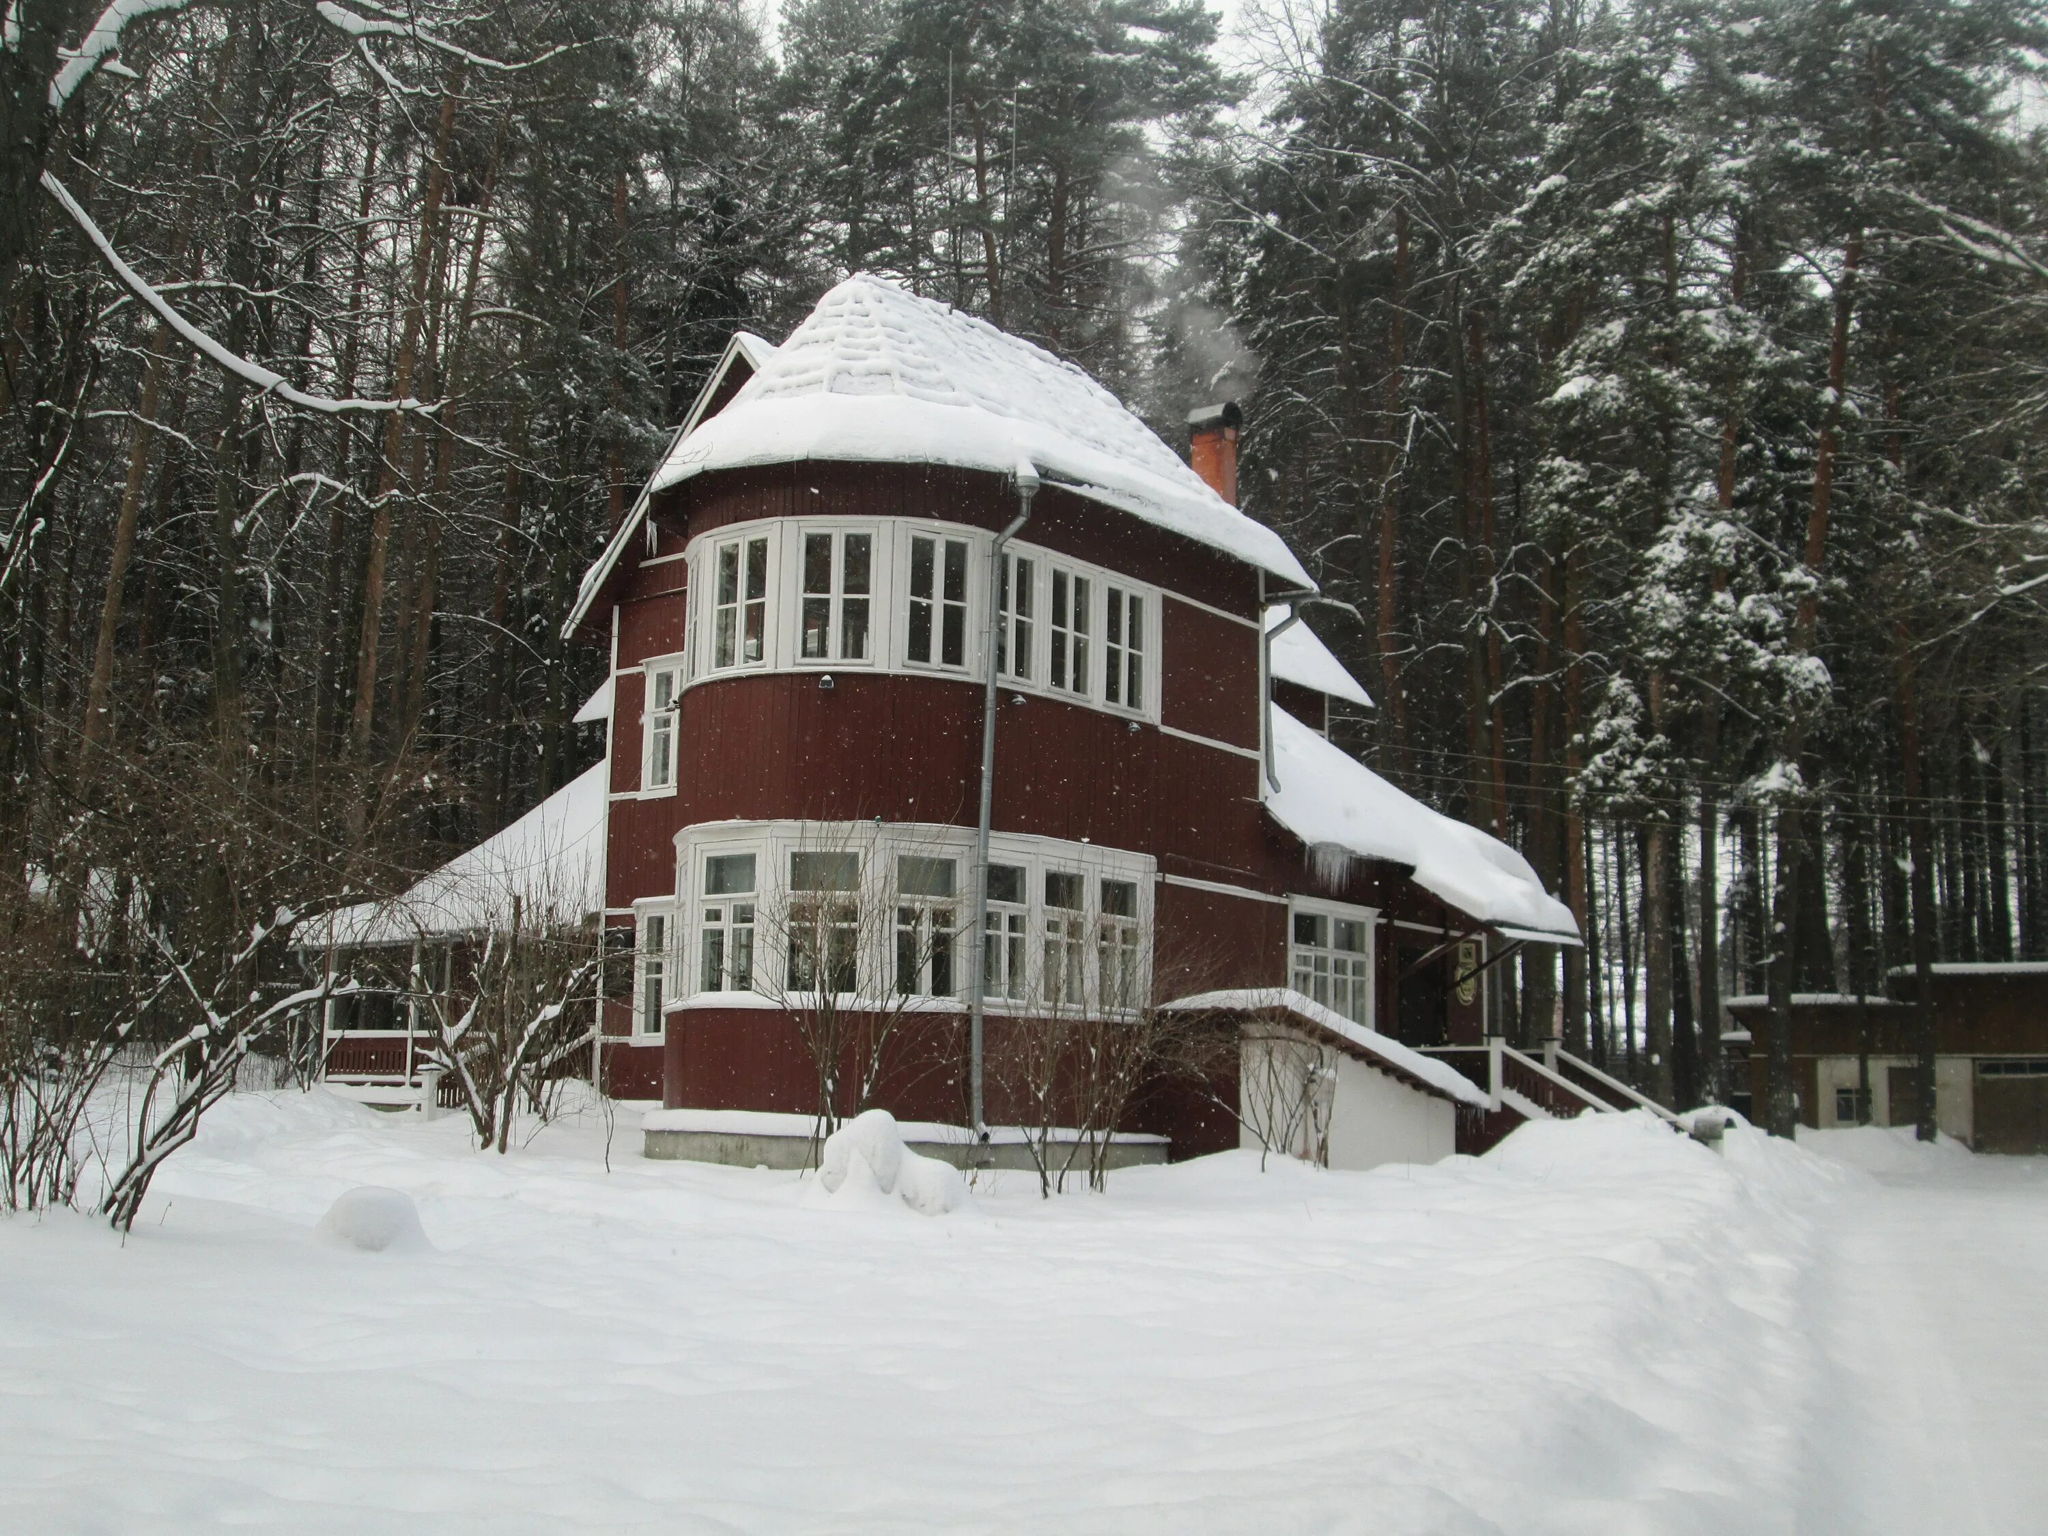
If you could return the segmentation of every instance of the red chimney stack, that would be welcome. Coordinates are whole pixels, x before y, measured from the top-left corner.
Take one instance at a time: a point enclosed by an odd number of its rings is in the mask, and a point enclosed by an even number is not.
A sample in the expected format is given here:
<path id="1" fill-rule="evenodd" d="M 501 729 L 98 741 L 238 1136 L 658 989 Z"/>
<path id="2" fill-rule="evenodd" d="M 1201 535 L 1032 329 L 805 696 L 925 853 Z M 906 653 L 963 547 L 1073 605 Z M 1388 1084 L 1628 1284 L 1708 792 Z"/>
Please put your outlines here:
<path id="1" fill-rule="evenodd" d="M 1231 506 L 1238 505 L 1238 442 L 1243 414 L 1235 402 L 1224 402 L 1199 407 L 1189 412 L 1191 468 Z"/>

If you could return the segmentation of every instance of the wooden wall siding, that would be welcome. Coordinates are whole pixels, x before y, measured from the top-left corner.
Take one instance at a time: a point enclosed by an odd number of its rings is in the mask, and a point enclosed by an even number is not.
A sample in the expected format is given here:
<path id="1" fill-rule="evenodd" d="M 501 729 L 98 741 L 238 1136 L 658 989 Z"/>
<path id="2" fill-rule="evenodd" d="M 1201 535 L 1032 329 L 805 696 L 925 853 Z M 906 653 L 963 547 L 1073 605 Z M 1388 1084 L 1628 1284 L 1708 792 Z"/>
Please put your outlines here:
<path id="1" fill-rule="evenodd" d="M 621 1099 L 660 1100 L 663 1093 L 664 1051 L 659 1045 L 631 1045 L 607 1041 L 604 1054 L 605 1092 L 611 1097 Z"/>
<path id="2" fill-rule="evenodd" d="M 610 744 L 609 790 L 613 793 L 630 793 L 639 789 L 644 728 L 642 718 L 645 695 L 645 678 L 640 672 L 625 672 L 615 675 Z"/>
<path id="3" fill-rule="evenodd" d="M 1261 745 L 1258 703 L 1259 635 L 1254 629 L 1170 598 L 1163 601 L 1161 654 L 1162 666 L 1161 720 L 1165 725 L 1256 751 Z"/>
<path id="4" fill-rule="evenodd" d="M 1941 1054 L 1984 1055 L 2048 1055 L 2048 1009 L 2029 1008 L 1999 994 L 2007 989 L 1984 989 L 1988 996 L 1972 997 L 1969 989 L 1951 989 L 1943 984 L 1960 978 L 1936 977 L 1935 1048 Z M 1863 1010 L 1852 1004 L 1834 1005 L 1794 1005 L 1792 1023 L 1793 1050 L 1796 1055 L 1830 1056 L 1855 1055 L 1863 1047 Z M 1918 1010 L 1909 1004 L 1875 1002 L 1868 1008 L 1869 1050 L 1878 1055 L 1916 1054 L 1919 1049 Z M 1739 1026 L 1753 1030 L 1761 1054 L 1768 1009 L 1758 1003 L 1729 1010 Z"/>
<path id="5" fill-rule="evenodd" d="M 613 908 L 629 907 L 635 900 L 674 894 L 676 886 L 676 836 L 684 825 L 677 796 L 660 796 L 643 799 L 631 798 L 610 801 L 606 875 L 606 906 Z"/>
<path id="6" fill-rule="evenodd" d="M 996 532 L 1007 526 L 1017 511 L 1016 493 L 1003 477 L 937 466 L 813 461 L 707 474 L 657 497 L 654 514 L 665 530 L 686 528 L 690 537 L 737 522 L 791 516 L 903 517 L 952 522 Z M 1254 619 L 1259 614 L 1257 574 L 1249 567 L 1198 542 L 1173 534 L 1121 511 L 1048 484 L 1034 500 L 1031 522 L 1017 537 Z"/>
<path id="7" fill-rule="evenodd" d="M 1155 976 L 1159 995 L 1165 1000 L 1226 988 L 1282 986 L 1287 980 L 1287 908 L 1281 904 L 1161 883 L 1155 887 Z"/>
<path id="8" fill-rule="evenodd" d="M 619 605 L 618 665 L 631 667 L 650 657 L 679 655 L 683 652 L 688 609 L 683 585 L 686 562 L 676 561 L 637 571 L 635 595 Z M 637 587 L 641 580 L 656 591 L 643 596 Z"/>

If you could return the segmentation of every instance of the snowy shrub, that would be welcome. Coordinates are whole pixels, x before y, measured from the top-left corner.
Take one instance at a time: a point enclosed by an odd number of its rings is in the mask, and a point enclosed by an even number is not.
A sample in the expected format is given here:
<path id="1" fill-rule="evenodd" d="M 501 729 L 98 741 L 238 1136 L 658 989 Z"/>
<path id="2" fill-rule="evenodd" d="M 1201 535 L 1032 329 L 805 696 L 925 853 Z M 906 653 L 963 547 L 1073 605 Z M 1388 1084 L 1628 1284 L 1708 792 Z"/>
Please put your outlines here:
<path id="1" fill-rule="evenodd" d="M 374 1253 L 403 1253 L 433 1250 L 426 1236 L 413 1200 L 404 1191 L 378 1186 L 362 1186 L 347 1191 L 335 1200 L 315 1229 L 317 1238 L 329 1245 Z"/>
<path id="2" fill-rule="evenodd" d="M 819 1184 L 829 1202 L 836 1205 L 889 1205 L 895 1199 L 926 1216 L 942 1215 L 968 1207 L 971 1199 L 959 1171 L 947 1163 L 918 1153 L 903 1145 L 900 1128 L 890 1112 L 874 1108 L 852 1118 L 827 1138 L 821 1153 Z"/>

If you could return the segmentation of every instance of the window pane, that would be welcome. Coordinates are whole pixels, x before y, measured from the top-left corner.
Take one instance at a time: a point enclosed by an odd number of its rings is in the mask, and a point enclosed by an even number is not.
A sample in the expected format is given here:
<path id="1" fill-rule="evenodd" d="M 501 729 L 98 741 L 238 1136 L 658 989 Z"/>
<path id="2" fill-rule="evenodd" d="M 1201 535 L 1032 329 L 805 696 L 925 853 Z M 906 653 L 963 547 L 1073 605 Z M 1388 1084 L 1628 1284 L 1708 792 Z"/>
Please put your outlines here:
<path id="1" fill-rule="evenodd" d="M 988 869 L 988 900 L 1020 905 L 1024 900 L 1025 873 L 1021 867 L 991 864 Z"/>
<path id="2" fill-rule="evenodd" d="M 831 573 L 833 536 L 828 533 L 814 533 L 804 536 L 803 591 L 807 594 L 829 594 L 831 590 Z"/>
<path id="3" fill-rule="evenodd" d="M 1079 911 L 1083 906 L 1081 877 L 1077 873 L 1048 871 L 1045 877 L 1045 901 L 1047 906 Z"/>
<path id="4" fill-rule="evenodd" d="M 950 603 L 964 603 L 966 599 L 967 561 L 967 544 L 963 541 L 953 540 L 946 543 L 944 555 L 944 599 Z"/>
<path id="5" fill-rule="evenodd" d="M 755 855 L 751 853 L 709 857 L 706 862 L 705 894 L 720 895 L 752 892 L 755 887 Z"/>
<path id="6" fill-rule="evenodd" d="M 801 656 L 806 659 L 827 658 L 830 627 L 830 597 L 807 596 L 803 599 L 801 627 Z"/>
<path id="7" fill-rule="evenodd" d="M 765 537 L 749 540 L 747 547 L 746 594 L 749 601 L 762 599 L 765 595 L 767 555 L 767 541 Z"/>
<path id="8" fill-rule="evenodd" d="M 842 611 L 840 653 L 843 660 L 859 660 L 866 659 L 869 623 L 869 600 L 865 597 L 849 597 L 843 600 Z"/>
<path id="9" fill-rule="evenodd" d="M 1366 948 L 1364 923 L 1354 920 L 1339 919 L 1334 921 L 1332 947 L 1338 950 L 1363 954 Z"/>
<path id="10" fill-rule="evenodd" d="M 913 537 L 911 542 L 910 577 L 910 592 L 913 597 L 929 599 L 934 596 L 934 540 L 927 537 Z"/>
<path id="11" fill-rule="evenodd" d="M 1102 911 L 1105 915 L 1132 918 L 1137 915 L 1136 902 L 1136 886 L 1134 882 L 1110 880 L 1105 879 L 1101 883 Z"/>
<path id="12" fill-rule="evenodd" d="M 1293 919 L 1294 943 L 1320 947 L 1324 944 L 1323 929 L 1324 919 L 1317 915 L 1297 912 Z"/>
<path id="13" fill-rule="evenodd" d="M 859 853 L 852 851 L 795 851 L 790 856 L 790 885 L 793 890 L 808 891 L 849 891 L 857 888 L 859 877 Z"/>
<path id="14" fill-rule="evenodd" d="M 934 539 L 915 536 L 911 542 L 907 653 L 909 661 L 928 662 L 932 661 L 934 558 Z"/>
<path id="15" fill-rule="evenodd" d="M 948 604 L 943 613 L 942 646 L 941 661 L 945 666 L 964 666 L 965 607 Z"/>
<path id="16" fill-rule="evenodd" d="M 729 604 L 738 600 L 738 571 L 740 550 L 737 544 L 723 546 L 719 551 L 717 586 L 717 603 Z"/>
<path id="17" fill-rule="evenodd" d="M 904 855 L 898 859 L 898 889 L 902 895 L 922 895 L 949 898 L 955 894 L 955 861 L 945 858 Z"/>
<path id="18" fill-rule="evenodd" d="M 842 591 L 851 595 L 867 595 L 870 590 L 872 536 L 865 533 L 850 533 L 845 535 L 842 559 L 843 580 Z"/>

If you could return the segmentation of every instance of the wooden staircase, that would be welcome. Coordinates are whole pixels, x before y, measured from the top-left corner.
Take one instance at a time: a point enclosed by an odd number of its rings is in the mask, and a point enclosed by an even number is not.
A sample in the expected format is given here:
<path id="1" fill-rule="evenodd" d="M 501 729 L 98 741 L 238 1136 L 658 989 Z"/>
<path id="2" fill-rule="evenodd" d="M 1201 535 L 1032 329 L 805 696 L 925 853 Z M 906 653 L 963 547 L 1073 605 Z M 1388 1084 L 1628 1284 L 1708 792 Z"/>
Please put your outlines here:
<path id="1" fill-rule="evenodd" d="M 1619 1113 L 1642 1108 L 1677 1129 L 1678 1119 L 1670 1110 L 1592 1064 L 1563 1050 L 1555 1040 L 1546 1043 L 1539 1057 L 1524 1052 L 1495 1037 L 1480 1045 L 1431 1047 L 1425 1053 L 1443 1060 L 1488 1094 L 1488 1111 L 1460 1118 L 1457 1150 L 1473 1154 L 1485 1151 L 1523 1123 L 1536 1119 L 1568 1119 L 1583 1113 Z"/>

